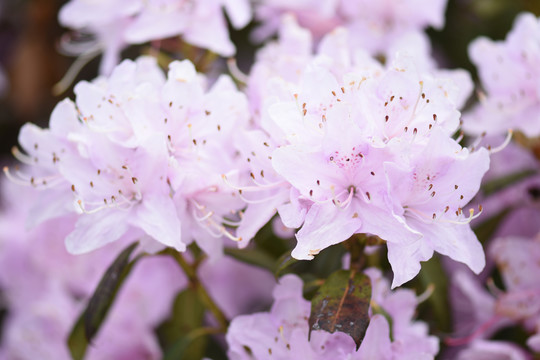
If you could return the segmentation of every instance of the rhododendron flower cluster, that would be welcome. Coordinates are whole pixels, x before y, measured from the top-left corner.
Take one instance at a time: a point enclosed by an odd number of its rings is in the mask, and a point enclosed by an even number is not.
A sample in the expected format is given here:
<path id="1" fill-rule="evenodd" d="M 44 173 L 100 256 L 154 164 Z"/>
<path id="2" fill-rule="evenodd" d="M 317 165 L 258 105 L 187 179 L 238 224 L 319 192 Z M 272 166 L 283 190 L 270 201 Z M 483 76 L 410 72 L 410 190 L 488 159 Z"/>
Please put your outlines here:
<path id="1" fill-rule="evenodd" d="M 260 133 L 253 133 L 252 140 L 264 143 L 253 146 L 253 153 L 260 153 L 276 144 L 284 144 L 269 155 L 258 156 L 267 164 L 255 163 L 248 157 L 251 168 L 259 166 L 262 170 L 250 172 L 255 182 L 266 188 L 273 182 L 282 187 L 277 178 L 268 180 L 268 157 L 274 170 L 293 186 L 290 204 L 278 209 L 285 225 L 292 227 L 304 225 L 297 235 L 298 245 L 292 255 L 300 259 L 308 259 L 330 245 L 345 240 L 355 233 L 371 233 L 388 241 L 389 257 L 394 269 L 395 285 L 399 285 L 413 277 L 419 270 L 419 262 L 430 258 L 434 250 L 466 263 L 477 273 L 484 265 L 482 251 L 467 223 L 473 215 L 463 208 L 477 192 L 482 177 L 488 167 L 488 153 L 484 148 L 472 153 L 450 137 L 459 125 L 458 98 L 452 81 L 447 78 L 435 78 L 416 69 L 411 59 L 399 59 L 387 70 L 380 69 L 371 76 L 364 72 L 349 72 L 341 78 L 313 62 L 304 72 L 286 101 L 278 101 L 267 107 L 268 117 L 281 137 L 267 142 Z M 442 242 L 436 240 L 441 232 L 446 233 Z M 273 195 L 273 200 L 280 200 L 282 192 Z M 465 180 L 461 175 L 464 171 L 469 175 Z"/>
<path id="2" fill-rule="evenodd" d="M 470 58 L 478 68 L 480 78 L 484 93 L 481 95 L 480 102 L 471 113 L 466 116 L 464 124 L 466 130 L 472 134 L 480 134 L 484 132 L 495 134 L 505 133 L 508 128 L 519 130 L 529 137 L 535 137 L 540 135 L 539 123 L 537 120 L 540 109 L 537 83 L 540 76 L 537 65 L 540 54 L 540 47 L 539 43 L 540 31 L 539 21 L 534 15 L 525 13 L 516 18 L 513 29 L 508 33 L 506 40 L 502 41 L 495 41 L 482 37 L 472 42 L 469 48 Z"/>
<path id="3" fill-rule="evenodd" d="M 471 230 L 466 224 L 473 215 L 463 208 L 479 189 L 480 181 L 488 166 L 488 155 L 485 148 L 471 154 L 450 137 L 460 124 L 457 108 L 463 104 L 463 92 L 468 95 L 468 87 L 458 88 L 460 73 L 441 72 L 418 69 L 414 59 L 403 56 L 398 58 L 385 69 L 364 53 L 351 51 L 346 31 L 337 31 L 324 38 L 317 54 L 312 54 L 310 35 L 290 18 L 285 18 L 280 32 L 280 41 L 263 49 L 255 65 L 248 90 L 256 119 L 260 119 L 260 129 L 243 134 L 236 143 L 248 163 L 253 181 L 261 191 L 259 198 L 268 199 L 260 204 L 250 196 L 244 223 L 256 224 L 255 213 L 263 223 L 272 215 L 272 208 L 277 208 L 285 225 L 293 228 L 305 225 L 296 235 L 299 243 L 292 256 L 307 260 L 329 245 L 345 240 L 355 233 L 371 233 L 388 241 L 389 255 L 396 276 L 394 285 L 399 285 L 413 277 L 420 270 L 419 262 L 430 258 L 434 250 L 464 262 L 477 272 L 483 268 L 483 252 Z M 244 239 L 249 239 L 254 232 L 242 224 L 239 229 Z M 444 242 L 433 241 L 441 231 L 446 233 Z M 465 185 L 460 178 L 463 170 L 469 174 Z M 283 205 L 284 197 L 290 192 L 290 203 Z M 252 191 L 253 187 L 244 187 L 240 192 Z M 444 164 L 442 168 L 432 166 L 436 162 Z M 407 201 L 419 202 L 421 209 Z M 407 176 L 411 178 L 409 183 L 402 183 Z M 403 258 L 403 250 L 412 255 Z"/>
<path id="4" fill-rule="evenodd" d="M 471 6 L 444 0 L 199 0 L 69 0 L 58 11 L 59 24 L 70 29 L 58 42 L 61 53 L 78 56 L 52 93 L 71 91 L 49 104 L 48 125 L 23 124 L 12 152 L 18 164 L 5 161 L 0 202 L 0 359 L 37 359 L 338 359 L 532 359 L 540 355 L 539 214 L 540 109 L 537 96 L 540 53 L 539 20 L 534 13 L 519 13 L 505 40 L 493 41 L 494 33 L 477 34 L 467 21 L 496 17 L 496 7 L 471 0 Z M 457 37 L 472 34 L 468 54 L 478 71 L 478 82 L 465 69 L 466 46 Z M 24 87 L 2 60 L 12 92 Z M 0 104 L 13 102 L 9 93 Z"/>
<path id="5" fill-rule="evenodd" d="M 398 66 L 377 79 L 353 77 L 339 80 L 322 69 L 316 69 L 306 75 L 296 101 L 276 105 L 271 110 L 274 118 L 286 133 L 291 144 L 274 151 L 272 162 L 276 171 L 284 176 L 310 204 L 302 228 L 297 235 L 299 244 L 292 255 L 299 258 L 310 258 L 329 245 L 346 239 L 356 233 L 371 233 L 388 241 L 389 258 L 393 266 L 395 277 L 394 285 L 399 285 L 413 277 L 419 270 L 418 261 L 430 259 L 433 249 L 466 263 L 478 273 L 483 267 L 482 249 L 467 224 L 468 211 L 462 210 L 479 188 L 481 178 L 488 167 L 488 153 L 484 148 L 472 154 L 449 136 L 458 127 L 459 115 L 454 104 L 445 96 L 444 83 L 425 77 L 411 69 Z M 437 241 L 441 233 L 445 234 L 442 241 Z M 465 171 L 467 178 L 461 176 Z"/>
<path id="6" fill-rule="evenodd" d="M 74 230 L 66 237 L 66 246 L 71 253 L 88 252 L 118 239 L 131 232 L 138 233 L 181 251 L 194 239 L 210 254 L 219 254 L 224 242 L 218 238 L 225 236 L 236 239 L 222 224 L 245 205 L 221 180 L 221 175 L 235 169 L 237 158 L 233 148 L 226 145 L 232 132 L 247 121 L 247 104 L 243 95 L 236 90 L 230 79 L 224 76 L 217 80 L 210 90 L 206 91 L 203 82 L 189 61 L 171 63 L 167 81 L 153 59 L 141 58 L 137 62 L 127 61 L 118 66 L 109 78 L 98 78 L 94 83 L 82 82 L 76 86 L 76 102 L 65 100 L 58 104 L 51 116 L 50 129 L 43 129 L 31 124 L 23 126 L 20 135 L 20 143 L 26 154 L 18 153 L 21 160 L 30 164 L 37 169 L 18 175 L 17 180 L 44 191 L 45 198 L 55 197 L 58 201 L 40 201 L 35 211 L 57 216 L 74 211 L 81 213 Z M 65 203 L 69 197 L 72 206 L 58 206 L 62 199 Z"/>

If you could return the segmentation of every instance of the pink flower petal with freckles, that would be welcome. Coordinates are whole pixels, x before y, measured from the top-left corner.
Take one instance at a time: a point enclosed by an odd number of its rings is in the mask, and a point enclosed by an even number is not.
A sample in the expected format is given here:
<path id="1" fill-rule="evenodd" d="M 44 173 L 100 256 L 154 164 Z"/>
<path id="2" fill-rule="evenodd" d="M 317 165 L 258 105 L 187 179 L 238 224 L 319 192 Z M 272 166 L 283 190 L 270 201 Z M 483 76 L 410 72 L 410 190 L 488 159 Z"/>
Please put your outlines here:
<path id="1" fill-rule="evenodd" d="M 298 243 L 291 255 L 296 259 L 307 260 L 311 259 L 322 250 L 332 245 L 346 240 L 351 236 L 358 231 L 362 224 L 361 220 L 356 213 L 353 206 L 343 210 L 338 210 L 332 202 L 325 204 L 313 204 L 307 213 L 303 227 L 298 232 L 296 236 Z"/>
<path id="2" fill-rule="evenodd" d="M 67 251 L 72 254 L 81 254 L 89 252 L 121 238 L 127 231 L 129 227 L 126 221 L 127 213 L 110 210 L 103 210 L 93 214 L 87 214 L 79 218 L 76 223 L 74 231 L 69 234 L 65 239 L 65 243 Z"/>
<path id="3" fill-rule="evenodd" d="M 131 225 L 142 229 L 145 233 L 167 246 L 172 247 L 179 251 L 185 251 L 186 247 L 181 238 L 181 226 L 180 221 L 177 215 L 175 206 L 171 198 L 161 195 L 146 195 L 141 203 L 133 210 L 134 214 L 129 221 Z"/>

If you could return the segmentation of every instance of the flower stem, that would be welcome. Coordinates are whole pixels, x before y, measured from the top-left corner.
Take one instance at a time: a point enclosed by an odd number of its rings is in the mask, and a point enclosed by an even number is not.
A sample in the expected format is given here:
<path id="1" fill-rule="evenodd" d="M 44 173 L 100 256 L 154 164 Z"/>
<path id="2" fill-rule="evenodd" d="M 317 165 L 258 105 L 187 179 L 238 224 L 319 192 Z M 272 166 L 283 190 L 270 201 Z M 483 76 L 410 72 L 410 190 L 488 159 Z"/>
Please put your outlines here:
<path id="1" fill-rule="evenodd" d="M 196 270 L 196 268 L 185 259 L 182 254 L 172 249 L 168 248 L 161 253 L 170 255 L 173 257 L 182 269 L 188 278 L 190 286 L 196 289 L 200 299 L 205 306 L 213 315 L 219 324 L 221 332 L 226 332 L 228 325 L 228 321 L 225 315 L 207 291 L 198 277 Z"/>
<path id="2" fill-rule="evenodd" d="M 353 234 L 344 244 L 351 256 L 350 261 L 350 267 L 351 271 L 356 272 L 360 272 L 363 267 L 365 261 L 365 257 L 364 250 L 368 237 L 364 234 Z"/>

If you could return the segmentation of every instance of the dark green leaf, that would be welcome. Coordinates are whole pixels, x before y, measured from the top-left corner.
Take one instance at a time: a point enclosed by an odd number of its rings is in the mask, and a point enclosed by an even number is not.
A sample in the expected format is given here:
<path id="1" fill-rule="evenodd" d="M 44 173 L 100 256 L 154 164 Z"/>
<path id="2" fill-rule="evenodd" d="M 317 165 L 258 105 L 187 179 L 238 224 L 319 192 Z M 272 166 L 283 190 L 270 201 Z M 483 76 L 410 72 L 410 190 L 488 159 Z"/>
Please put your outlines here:
<path id="1" fill-rule="evenodd" d="M 214 360 L 229 360 L 223 347 L 221 343 L 219 343 L 219 339 L 215 337 L 207 337 L 208 341 L 207 348 L 206 346 L 205 358 L 211 359 Z"/>
<path id="2" fill-rule="evenodd" d="M 373 315 L 378 314 L 382 315 L 387 321 L 389 326 L 389 330 L 390 340 L 392 342 L 394 341 L 393 332 L 393 319 L 391 315 L 383 308 L 374 302 L 372 305 L 372 313 Z"/>
<path id="3" fill-rule="evenodd" d="M 206 336 L 214 332 L 206 328 L 197 328 L 185 335 L 180 337 L 166 352 L 163 357 L 163 360 L 197 360 L 201 359 L 204 355 L 204 349 L 206 342 Z M 197 348 L 201 348 L 201 352 L 199 354 L 195 355 L 190 351 L 196 343 L 202 343 L 196 346 Z M 203 342 L 198 341 L 203 339 Z"/>
<path id="4" fill-rule="evenodd" d="M 204 353 L 206 342 L 206 338 L 191 339 L 188 335 L 195 329 L 201 327 L 204 318 L 205 308 L 198 296 L 196 289 L 189 287 L 178 294 L 175 300 L 171 318 L 160 325 L 157 332 L 162 347 L 165 351 L 164 359 L 201 359 Z"/>
<path id="5" fill-rule="evenodd" d="M 436 255 L 429 260 L 423 263 L 418 277 L 420 284 L 419 291 L 427 291 L 430 286 L 434 287 L 433 292 L 427 299 L 427 304 L 431 306 L 432 313 L 429 318 L 433 318 L 437 321 L 438 329 L 445 331 L 450 331 L 450 313 L 447 292 L 448 294 L 448 285 L 447 276 L 440 262 L 439 257 Z"/>
<path id="6" fill-rule="evenodd" d="M 230 248 L 225 248 L 224 253 L 240 261 L 245 263 L 263 268 L 274 272 L 276 267 L 276 262 L 274 258 L 265 252 L 259 249 L 255 248 L 246 249 Z"/>
<path id="7" fill-rule="evenodd" d="M 343 332 L 351 336 L 359 347 L 365 335 L 366 330 L 369 323 L 369 316 L 368 312 L 371 298 L 371 283 L 369 277 L 363 274 L 354 271 L 338 270 L 329 276 L 312 300 L 311 314 L 309 319 L 310 331 L 315 330 L 323 330 L 333 333 L 337 331 Z"/>
<path id="8" fill-rule="evenodd" d="M 68 345 L 73 359 L 78 360 L 83 359 L 87 346 L 92 340 L 97 333 L 109 310 L 114 301 L 117 293 L 128 274 L 138 258 L 130 262 L 129 259 L 133 251 L 137 247 L 138 243 L 133 243 L 120 253 L 120 254 L 109 267 L 102 278 L 83 313 L 79 317 L 68 338 Z"/>
<path id="9" fill-rule="evenodd" d="M 275 259 L 279 258 L 283 253 L 290 252 L 290 242 L 280 238 L 275 235 L 273 231 L 272 225 L 272 221 L 269 221 L 256 235 L 252 242 L 256 245 L 256 248 L 260 249 Z"/>
<path id="10" fill-rule="evenodd" d="M 473 229 L 479 241 L 484 244 L 493 236 L 498 227 L 500 223 L 506 216 L 510 212 L 511 208 L 507 208 L 490 218 L 485 220 L 478 225 L 477 224 Z"/>
<path id="11" fill-rule="evenodd" d="M 163 356 L 163 360 L 172 360 L 193 359 L 200 359 L 203 357 L 187 357 L 190 355 L 187 355 L 189 346 L 195 339 L 191 336 L 186 335 L 178 338 L 176 342 L 171 345 L 165 352 Z"/>
<path id="12" fill-rule="evenodd" d="M 285 269 L 286 269 L 293 264 L 297 263 L 299 261 L 296 259 L 292 258 L 291 254 L 287 252 L 287 253 L 283 254 L 276 262 L 277 265 L 274 274 L 277 280 L 283 273 Z"/>
<path id="13" fill-rule="evenodd" d="M 88 344 L 85 334 L 84 325 L 84 318 L 82 313 L 78 319 L 71 331 L 68 338 L 67 343 L 73 360 L 83 360 Z"/>
<path id="14" fill-rule="evenodd" d="M 345 247 L 340 244 L 336 244 L 325 249 L 318 254 L 313 260 L 303 262 L 309 264 L 311 272 L 319 278 L 326 278 L 335 272 L 343 267 L 342 259 L 346 251 Z"/>
<path id="15" fill-rule="evenodd" d="M 120 253 L 116 259 L 109 267 L 102 278 L 96 290 L 91 298 L 85 311 L 84 320 L 86 338 L 90 342 L 97 332 L 113 302 L 117 293 L 126 277 L 134 264 L 129 261 L 131 254 L 139 243 L 133 243 Z"/>
<path id="16" fill-rule="evenodd" d="M 503 177 L 497 178 L 486 183 L 482 186 L 482 190 L 485 195 L 490 195 L 507 187 L 511 185 L 532 175 L 536 174 L 536 171 L 532 170 L 526 170 L 519 172 L 513 173 Z"/>

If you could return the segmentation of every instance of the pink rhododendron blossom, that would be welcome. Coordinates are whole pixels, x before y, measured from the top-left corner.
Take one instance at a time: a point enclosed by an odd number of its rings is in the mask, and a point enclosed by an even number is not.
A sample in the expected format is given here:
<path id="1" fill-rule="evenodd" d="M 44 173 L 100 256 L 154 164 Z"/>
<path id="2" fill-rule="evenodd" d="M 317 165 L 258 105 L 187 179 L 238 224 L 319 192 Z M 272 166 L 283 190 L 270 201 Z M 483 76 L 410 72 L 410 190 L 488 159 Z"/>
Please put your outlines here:
<path id="1" fill-rule="evenodd" d="M 494 242 L 489 250 L 497 265 L 501 271 L 506 290 L 506 294 L 502 294 L 498 299 L 497 313 L 518 320 L 523 320 L 530 325 L 534 324 L 539 320 L 540 310 L 540 303 L 538 294 L 540 294 L 540 281 L 534 274 L 540 270 L 540 238 L 531 239 L 515 237 L 509 237 L 505 238 L 501 238 Z"/>
<path id="2" fill-rule="evenodd" d="M 456 268 L 451 278 L 449 297 L 452 311 L 453 331 L 453 336 L 445 341 L 451 346 L 446 358 L 452 359 L 455 358 L 457 353 L 463 353 L 463 350 L 470 347 L 478 341 L 489 338 L 499 329 L 512 324 L 509 320 L 494 316 L 496 301 L 493 295 L 486 291 L 480 279 L 465 268 Z"/>
<path id="3" fill-rule="evenodd" d="M 295 233 L 294 229 L 291 228 L 284 225 L 280 217 L 275 217 L 272 221 L 272 228 L 275 235 L 283 239 L 287 239 L 294 238 Z"/>
<path id="4" fill-rule="evenodd" d="M 417 302 L 416 298 L 410 290 L 389 291 L 389 283 L 382 279 L 379 272 L 373 269 L 370 273 L 373 285 L 374 301 L 389 314 L 393 322 L 393 341 L 390 340 L 389 326 L 386 318 L 380 314 L 372 315 L 365 337 L 358 351 L 352 338 L 342 332 L 329 333 L 322 330 L 312 331 L 308 341 L 310 307 L 310 303 L 302 298 L 302 281 L 294 275 L 287 275 L 280 279 L 280 283 L 274 290 L 274 304 L 269 312 L 240 316 L 233 319 L 227 334 L 229 349 L 228 355 L 231 360 L 256 358 L 297 359 L 301 358 L 320 359 L 338 358 L 343 359 L 433 359 L 438 350 L 438 341 L 433 337 L 428 336 L 426 324 L 411 321 Z M 246 347 L 250 350 L 249 354 Z"/>
<path id="5" fill-rule="evenodd" d="M 528 354 L 516 345 L 510 342 L 502 341 L 497 341 L 477 340 L 471 344 L 471 346 L 459 353 L 457 360 L 525 360 L 530 359 L 530 355 Z"/>
<path id="6" fill-rule="evenodd" d="M 491 245 L 489 253 L 494 260 L 501 273 L 505 289 L 490 294 L 477 282 L 469 275 L 465 273 L 458 273 L 452 281 L 459 293 L 453 296 L 454 308 L 465 313 L 456 313 L 457 325 L 456 330 L 460 334 L 468 333 L 460 339 L 451 342 L 460 345 L 471 343 L 473 348 L 477 347 L 475 343 L 477 338 L 487 338 L 500 329 L 510 325 L 520 325 L 533 334 L 528 341 L 532 349 L 537 349 L 536 341 L 540 332 L 540 290 L 538 278 L 535 274 L 539 272 L 540 243 L 538 238 L 532 239 L 516 237 L 497 238 Z M 476 353 L 476 350 L 466 350 L 465 353 Z M 516 350 L 516 354 L 522 353 Z M 463 357 L 468 359 L 472 357 Z"/>
<path id="7" fill-rule="evenodd" d="M 540 58 L 540 28 L 539 21 L 532 13 L 523 13 L 516 18 L 513 28 L 504 41 L 493 41 L 483 37 L 476 40 L 471 44 L 469 50 L 470 58 L 478 68 L 481 83 L 485 93 L 480 98 L 480 102 L 471 113 L 464 117 L 464 129 L 472 134 L 480 134 L 484 132 L 491 134 L 503 134 L 510 128 L 519 130 L 529 137 L 535 137 L 540 135 L 540 101 L 538 85 L 540 74 L 537 64 Z"/>
<path id="8" fill-rule="evenodd" d="M 248 265 L 228 257 L 224 256 L 215 261 L 207 261 L 202 264 L 198 270 L 202 283 L 227 317 L 231 319 L 236 316 L 260 310 L 265 306 L 270 304 L 272 297 L 272 289 L 275 284 L 275 278 L 271 273 L 256 267 Z M 242 287 L 237 285 L 242 283 Z"/>
<path id="9" fill-rule="evenodd" d="M 297 234 L 298 244 L 292 255 L 299 259 L 310 259 L 324 248 L 345 240 L 355 233 L 368 233 L 376 235 L 387 241 L 390 261 L 395 275 L 393 286 L 400 285 L 415 276 L 420 268 L 419 262 L 427 260 L 436 251 L 465 263 L 476 272 L 482 270 L 484 263 L 483 251 L 468 223 L 472 215 L 464 207 L 476 193 L 489 163 L 488 153 L 484 148 L 473 152 L 461 147 L 451 136 L 459 125 L 459 113 L 456 108 L 458 93 L 447 90 L 455 86 L 449 79 L 439 78 L 417 71 L 411 60 L 404 58 L 380 75 L 372 77 L 350 73 L 339 79 L 326 69 L 313 65 L 303 74 L 297 93 L 291 95 L 292 101 L 276 103 L 269 108 L 269 116 L 285 135 L 288 145 L 283 145 L 272 153 L 272 164 L 275 170 L 296 189 L 298 195 L 292 196 L 305 204 L 300 209 L 306 210 L 302 228 Z M 294 222 L 289 216 L 296 216 L 295 212 L 281 213 L 284 225 Z"/>
<path id="10" fill-rule="evenodd" d="M 236 90 L 230 78 L 222 75 L 209 90 L 189 61 L 171 63 L 167 80 L 152 58 L 141 58 L 135 62 L 127 60 L 117 67 L 109 78 L 99 78 L 93 82 L 80 82 L 75 88 L 76 102 L 65 100 L 58 104 L 52 114 L 49 129 L 43 129 L 31 124 L 25 125 L 20 132 L 19 141 L 26 154 L 16 153 L 19 159 L 31 165 L 28 176 L 24 174 L 12 175 L 15 181 L 24 183 L 56 197 L 56 201 L 38 201 L 36 212 L 42 213 L 41 220 L 75 211 L 81 213 L 74 229 L 66 239 L 68 250 L 73 253 L 84 253 L 124 237 L 148 237 L 182 252 L 195 238 L 201 248 L 211 255 L 219 255 L 224 241 L 217 239 L 224 236 L 236 239 L 225 226 L 245 204 L 222 180 L 221 175 L 237 169 L 239 160 L 234 149 L 227 143 L 237 127 L 243 127 L 248 118 L 247 103 L 244 96 Z"/>
<path id="11" fill-rule="evenodd" d="M 109 74 L 120 60 L 120 52 L 129 44 L 137 44 L 181 35 L 186 42 L 212 51 L 224 56 L 232 56 L 235 52 L 235 48 L 230 40 L 223 10 L 225 10 L 233 26 L 238 29 L 242 28 L 251 21 L 251 8 L 248 0 L 222 0 L 218 1 L 210 0 L 152 0 L 148 1 L 136 0 L 100 0 L 96 1 L 78 0 L 72 0 L 63 6 L 59 14 L 59 20 L 62 25 L 96 37 L 86 45 L 78 46 L 67 44 L 66 50 L 75 53 L 89 53 L 101 50 L 105 53 L 101 65 L 101 74 Z"/>
<path id="12" fill-rule="evenodd" d="M 364 271 L 371 279 L 372 286 L 371 313 L 376 312 L 374 308 L 381 309 L 392 318 L 392 334 L 393 340 L 390 346 L 393 358 L 400 359 L 426 359 L 431 358 L 437 354 L 439 350 L 439 343 L 437 338 L 433 336 L 429 336 L 429 329 L 426 323 L 414 320 L 416 309 L 420 300 L 412 290 L 406 288 L 391 291 L 389 281 L 383 277 L 381 271 L 375 268 L 369 268 Z M 372 315 L 372 322 L 374 317 L 379 315 Z"/>
<path id="13" fill-rule="evenodd" d="M 259 51 L 248 80 L 247 92 L 254 120 L 254 129 L 240 134 L 237 138 L 237 146 L 247 163 L 249 176 L 253 179 L 245 186 L 240 186 L 241 194 L 249 205 L 244 213 L 245 217 L 237 231 L 246 242 L 259 228 L 270 219 L 277 209 L 285 226 L 292 228 L 300 227 L 311 205 L 309 200 L 302 197 L 298 189 L 290 189 L 290 185 L 284 181 L 283 174 L 277 174 L 272 164 L 272 154 L 276 148 L 291 144 L 288 131 L 305 131 L 297 121 L 280 120 L 281 114 L 275 115 L 275 108 L 283 107 L 283 103 L 302 103 L 294 97 L 304 90 L 314 95 L 312 88 L 321 88 L 321 75 L 317 75 L 311 80 L 307 79 L 316 71 L 312 67 L 320 68 L 339 79 L 361 82 L 363 78 L 375 79 L 380 77 L 385 73 L 384 66 L 370 56 L 363 50 L 351 44 L 349 32 L 342 28 L 336 29 L 323 38 L 316 51 L 314 51 L 310 33 L 298 25 L 293 17 L 284 15 L 279 31 L 279 41 L 271 42 Z M 401 45 L 409 50 L 403 52 L 411 55 L 410 61 L 417 68 L 433 74 L 444 88 L 445 97 L 458 107 L 462 106 L 472 88 L 472 83 L 468 74 L 461 70 L 446 71 L 436 69 L 430 58 L 429 46 L 421 42 L 410 49 L 404 44 Z M 447 126 L 454 130 L 457 125 L 457 117 Z M 283 203 L 287 196 L 291 202 Z"/>
<path id="14" fill-rule="evenodd" d="M 410 33 L 421 32 L 429 26 L 440 29 L 444 26 L 444 16 L 447 0 L 428 1 L 424 0 L 417 0 L 404 2 L 393 0 L 380 1 L 366 0 L 358 0 L 354 1 L 340 0 L 340 11 L 346 25 L 352 33 L 358 34 L 355 38 L 357 44 L 373 53 L 384 53 L 388 46 L 400 41 L 402 37 Z M 421 7 L 422 11 L 418 11 Z"/>
<path id="15" fill-rule="evenodd" d="M 275 131 L 265 118 L 265 109 L 269 103 L 289 98 L 291 93 L 295 92 L 305 71 L 310 63 L 314 62 L 332 72 L 336 77 L 341 78 L 346 74 L 353 72 L 360 76 L 376 76 L 382 74 L 384 66 L 369 55 L 364 48 L 353 42 L 356 37 L 354 33 L 345 28 L 340 27 L 325 35 L 317 46 L 313 43 L 312 36 L 308 30 L 298 25 L 294 17 L 288 15 L 281 18 L 278 35 L 278 40 L 269 42 L 256 54 L 256 60 L 249 74 L 247 92 L 254 115 L 261 118 L 261 123 L 265 130 L 271 133 Z M 431 46 L 425 38 L 416 34 L 410 34 L 390 48 L 385 64 L 390 67 L 398 53 L 409 56 L 419 70 L 433 73 L 435 77 L 446 78 L 451 78 L 455 85 L 446 87 L 446 91 L 451 92 L 451 96 L 456 103 L 457 107 L 461 108 L 465 101 L 471 94 L 473 87 L 472 81 L 469 74 L 463 70 L 439 70 L 431 56 Z"/>
<path id="16" fill-rule="evenodd" d="M 390 47 L 398 43 L 411 34 L 419 34 L 427 27 L 443 28 L 444 22 L 444 13 L 447 0 L 438 0 L 434 1 L 418 0 L 405 2 L 392 0 L 381 1 L 373 0 L 327 0 L 323 1 L 303 0 L 286 1 L 280 0 L 259 0 L 255 10 L 255 18 L 263 23 L 254 33 L 255 39 L 261 40 L 266 38 L 276 31 L 279 26 L 279 17 L 286 13 L 292 13 L 297 18 L 300 25 L 309 29 L 318 40 L 338 26 L 343 26 L 355 34 L 354 40 L 355 46 L 363 48 L 372 54 L 386 54 Z M 418 11 L 419 7 L 423 11 Z"/>
<path id="17" fill-rule="evenodd" d="M 540 225 L 536 220 L 540 215 L 540 210 L 538 207 L 538 191 L 540 188 L 540 177 L 533 176 L 516 183 L 489 196 L 481 199 L 482 203 L 486 209 L 490 209 L 486 213 L 486 218 L 499 215 L 504 213 L 506 215 L 496 225 L 497 229 L 494 233 L 495 237 L 510 236 L 533 237 L 540 231 Z"/>
<path id="18" fill-rule="evenodd" d="M 500 189 L 486 193 L 480 192 L 474 201 L 482 204 L 485 210 L 482 219 L 488 219 L 504 213 L 505 215 L 497 224 L 492 238 L 510 236 L 533 237 L 540 232 L 540 224 L 536 220 L 540 215 L 540 210 L 538 206 L 538 199 L 540 187 L 540 177 L 535 174 L 538 168 L 538 161 L 530 151 L 515 143 L 509 143 L 503 150 L 491 155 L 490 168 L 483 180 L 484 187 L 487 191 L 492 184 L 496 184 L 516 176 L 520 176 L 517 180 L 512 180 Z M 486 142 L 499 143 L 503 141 L 501 136 L 486 138 Z M 480 222 L 481 218 L 474 221 Z"/>
<path id="19" fill-rule="evenodd" d="M 321 1 L 305 0 L 283 1 L 285 0 L 259 0 L 255 2 L 255 19 L 262 23 L 260 27 L 256 29 L 253 35 L 256 41 L 261 41 L 267 39 L 279 28 L 280 18 L 284 13 L 292 13 L 299 21 L 302 26 L 310 30 L 318 39 L 336 27 L 342 24 L 343 20 L 337 15 L 339 0 L 325 0 Z"/>

